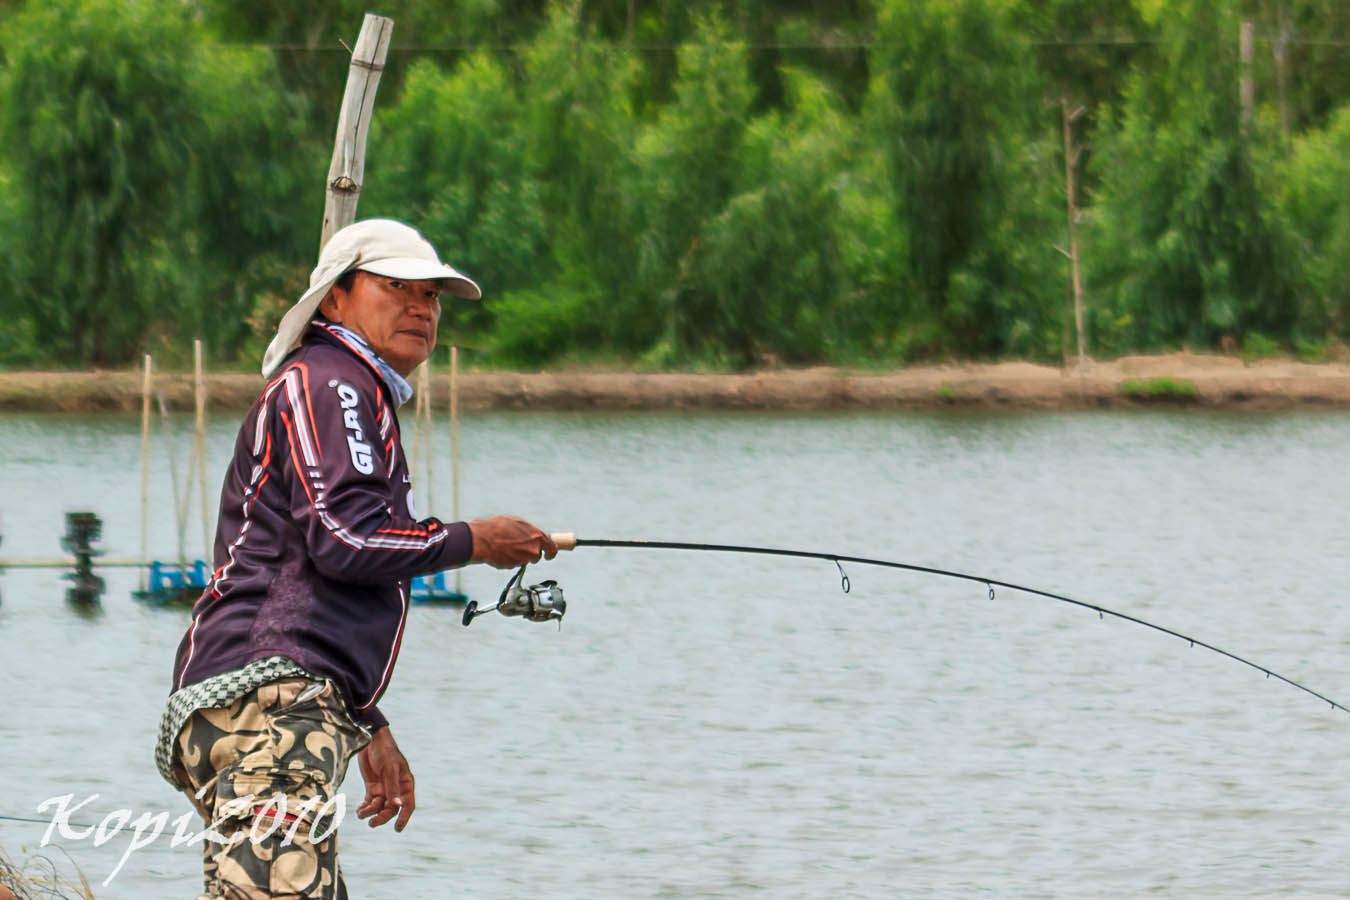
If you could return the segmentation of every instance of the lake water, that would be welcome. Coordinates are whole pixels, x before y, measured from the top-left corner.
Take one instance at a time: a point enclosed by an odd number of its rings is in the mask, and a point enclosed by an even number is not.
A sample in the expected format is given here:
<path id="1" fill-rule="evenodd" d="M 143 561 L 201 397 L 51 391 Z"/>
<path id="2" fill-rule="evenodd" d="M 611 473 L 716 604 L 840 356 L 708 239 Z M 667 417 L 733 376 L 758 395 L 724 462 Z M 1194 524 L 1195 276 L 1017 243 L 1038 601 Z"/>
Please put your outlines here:
<path id="1" fill-rule="evenodd" d="M 405 833 L 368 829 L 351 814 L 342 832 L 344 869 L 354 897 L 1312 897 L 1350 894 L 1344 772 L 1350 715 L 1199 646 L 1053 600 L 927 575 L 849 565 L 850 594 L 829 562 L 705 553 L 583 548 L 530 572 L 562 583 L 570 607 L 561 629 L 490 615 L 463 629 L 457 610 L 414 607 L 395 679 L 382 705 L 417 776 L 417 811 Z M 1109 413 L 1011 415 L 477 414 L 462 422 L 463 516 L 511 512 L 581 536 L 754 544 L 901 560 L 1045 588 L 1158 623 L 1235 652 L 1350 705 L 1350 473 L 1350 414 Z M 0 576 L 1 677 L 9 712 L 0 719 L 0 815 L 30 817 L 47 797 L 100 795 L 71 819 L 94 824 L 118 809 L 179 815 L 188 807 L 155 773 L 150 751 L 185 613 L 133 602 L 134 572 L 109 569 L 102 614 L 84 617 L 65 605 L 59 572 L 11 570 Z M 134 418 L 2 417 L 0 429 L 10 461 L 0 472 L 0 558 L 57 557 L 65 511 L 85 508 L 101 515 L 109 557 L 139 554 L 139 427 Z M 45 826 L 0 819 L 0 847 L 20 865 L 39 853 L 91 880 L 97 897 L 190 898 L 200 885 L 198 850 L 159 842 L 133 855 L 109 886 L 100 886 L 129 845 L 126 831 L 96 848 L 91 837 L 39 848 Z M 174 557 L 177 541 L 168 442 L 156 437 L 152 555 Z M 238 420 L 222 414 L 207 436 L 212 503 Z M 508 574 L 476 566 L 462 576 L 472 597 L 494 601 Z M 441 433 L 434 483 L 448 510 L 449 463 Z M 353 812 L 364 790 L 355 767 L 344 789 Z M 188 513 L 188 552 L 202 545 L 196 508 Z M 180 474 L 189 444 L 183 431 L 173 457 Z"/>

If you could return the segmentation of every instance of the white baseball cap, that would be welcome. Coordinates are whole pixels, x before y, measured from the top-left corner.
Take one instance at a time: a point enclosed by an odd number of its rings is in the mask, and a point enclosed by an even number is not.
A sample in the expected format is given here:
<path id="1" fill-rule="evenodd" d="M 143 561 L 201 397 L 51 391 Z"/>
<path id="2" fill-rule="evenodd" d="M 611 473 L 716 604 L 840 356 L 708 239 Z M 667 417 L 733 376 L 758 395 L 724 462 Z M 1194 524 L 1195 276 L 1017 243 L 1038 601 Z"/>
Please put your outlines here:
<path id="1" fill-rule="evenodd" d="M 301 340 L 320 303 L 340 277 L 352 270 L 362 270 L 386 277 L 408 280 L 441 280 L 448 292 L 465 299 L 481 299 L 481 290 L 474 281 L 440 260 L 434 248 L 415 228 L 394 220 L 377 218 L 358 221 L 337 231 L 323 248 L 317 264 L 310 277 L 308 290 L 283 317 L 263 357 L 262 373 L 267 378 Z"/>

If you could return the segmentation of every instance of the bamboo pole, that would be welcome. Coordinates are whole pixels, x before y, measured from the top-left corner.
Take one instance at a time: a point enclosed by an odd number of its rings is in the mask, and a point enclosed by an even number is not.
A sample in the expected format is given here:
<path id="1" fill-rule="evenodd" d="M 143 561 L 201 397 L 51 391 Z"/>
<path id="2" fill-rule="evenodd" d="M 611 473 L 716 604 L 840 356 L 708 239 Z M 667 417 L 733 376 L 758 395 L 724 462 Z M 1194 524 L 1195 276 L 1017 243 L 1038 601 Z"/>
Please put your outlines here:
<path id="1" fill-rule="evenodd" d="M 460 507 L 459 503 L 460 487 L 459 447 L 458 434 L 458 358 L 457 347 L 452 345 L 450 349 L 449 408 L 449 428 L 451 447 L 451 521 L 460 521 Z M 462 594 L 462 569 L 455 569 L 455 592 Z"/>
<path id="2" fill-rule="evenodd" d="M 327 179 L 326 201 L 321 232 L 320 250 L 325 245 L 334 232 L 354 221 L 364 173 L 367 136 L 377 89 L 392 36 L 393 19 L 367 13 L 351 57 L 347 82 L 338 121 L 334 150 Z"/>
<path id="3" fill-rule="evenodd" d="M 197 338 L 194 342 L 194 383 L 195 405 L 194 453 L 199 491 L 199 501 L 202 526 L 203 560 L 209 567 L 212 561 L 211 546 L 211 524 L 207 500 L 205 449 L 206 385 L 204 375 L 204 357 L 203 342 Z"/>
<path id="4" fill-rule="evenodd" d="M 152 372 L 152 356 L 145 353 L 143 361 L 140 487 L 140 555 L 142 559 L 148 558 L 149 498 L 149 463 Z M 139 582 L 140 589 L 146 589 L 148 573 L 142 570 Z"/>

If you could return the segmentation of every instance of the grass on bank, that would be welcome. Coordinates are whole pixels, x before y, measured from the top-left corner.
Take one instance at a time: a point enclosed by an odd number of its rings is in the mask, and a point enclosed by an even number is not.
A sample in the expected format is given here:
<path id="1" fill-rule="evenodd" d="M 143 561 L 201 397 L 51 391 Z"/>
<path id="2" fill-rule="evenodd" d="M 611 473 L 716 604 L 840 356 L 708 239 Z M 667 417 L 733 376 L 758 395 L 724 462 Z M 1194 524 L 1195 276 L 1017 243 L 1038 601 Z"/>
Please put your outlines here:
<path id="1" fill-rule="evenodd" d="M 1200 397 L 1200 391 L 1194 383 L 1188 380 L 1165 376 L 1142 379 L 1132 379 L 1122 382 L 1119 389 L 1123 396 L 1139 401 L 1154 402 L 1170 402 L 1185 403 L 1197 401 Z"/>

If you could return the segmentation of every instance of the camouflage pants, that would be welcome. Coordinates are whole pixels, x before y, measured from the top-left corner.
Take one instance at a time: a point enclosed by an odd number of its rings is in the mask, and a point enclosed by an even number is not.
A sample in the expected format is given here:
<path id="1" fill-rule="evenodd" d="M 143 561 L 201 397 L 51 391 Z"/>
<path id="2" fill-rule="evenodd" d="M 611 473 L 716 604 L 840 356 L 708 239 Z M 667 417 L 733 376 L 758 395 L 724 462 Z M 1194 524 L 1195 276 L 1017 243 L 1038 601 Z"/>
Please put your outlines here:
<path id="1" fill-rule="evenodd" d="M 370 741 L 367 733 L 352 722 L 339 695 L 330 683 L 290 677 L 265 684 L 226 707 L 200 709 L 191 716 L 178 737 L 175 767 L 195 808 L 223 840 L 208 837 L 203 846 L 205 900 L 253 900 L 257 898 L 306 898 L 344 900 L 347 896 L 337 859 L 337 815 L 331 802 L 345 776 L 349 760 Z M 312 843 L 311 833 L 322 838 Z"/>

